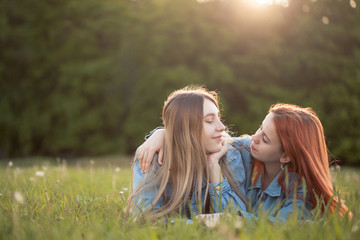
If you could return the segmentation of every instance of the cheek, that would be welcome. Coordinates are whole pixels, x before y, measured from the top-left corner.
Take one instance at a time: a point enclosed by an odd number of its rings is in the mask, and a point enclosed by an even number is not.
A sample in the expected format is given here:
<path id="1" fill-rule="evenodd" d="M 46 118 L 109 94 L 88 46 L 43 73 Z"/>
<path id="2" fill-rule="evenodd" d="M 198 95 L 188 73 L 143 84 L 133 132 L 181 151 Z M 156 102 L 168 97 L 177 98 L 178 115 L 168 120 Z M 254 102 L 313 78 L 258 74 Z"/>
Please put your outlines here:
<path id="1" fill-rule="evenodd" d="M 211 134 L 211 129 L 210 127 L 205 125 L 203 128 L 203 132 L 202 136 L 203 134 L 203 139 L 205 140 L 209 138 L 210 138 Z"/>

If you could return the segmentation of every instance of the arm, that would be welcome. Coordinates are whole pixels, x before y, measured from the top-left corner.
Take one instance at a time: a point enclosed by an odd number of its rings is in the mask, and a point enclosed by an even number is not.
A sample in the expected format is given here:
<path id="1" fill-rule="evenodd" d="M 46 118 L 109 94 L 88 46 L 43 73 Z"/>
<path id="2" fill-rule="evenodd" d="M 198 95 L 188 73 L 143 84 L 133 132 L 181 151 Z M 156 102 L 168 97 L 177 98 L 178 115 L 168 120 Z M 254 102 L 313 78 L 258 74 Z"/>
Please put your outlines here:
<path id="1" fill-rule="evenodd" d="M 246 206 L 244 202 L 247 195 L 247 188 L 250 183 L 251 159 L 249 148 L 251 143 L 251 139 L 247 138 L 241 138 L 237 137 L 232 139 L 232 143 L 227 145 L 226 162 L 228 169 L 224 169 L 227 173 L 227 177 L 230 178 L 222 181 L 213 182 L 210 186 L 209 192 L 211 201 L 215 212 L 220 212 L 224 211 L 228 207 L 233 206 L 236 211 L 240 210 L 242 211 L 246 211 Z M 231 186 L 229 182 L 231 179 L 234 184 L 241 194 L 242 198 L 238 195 L 234 188 L 235 186 Z"/>
<path id="2" fill-rule="evenodd" d="M 156 153 L 158 152 L 158 158 L 157 156 L 158 162 L 161 166 L 162 165 L 163 155 L 165 140 L 165 129 L 161 128 L 156 128 L 149 134 L 151 135 L 146 136 L 146 140 L 140 147 L 138 151 L 139 168 L 141 169 L 143 173 L 147 172 L 150 166 L 150 165 L 154 158 Z"/>
<path id="3" fill-rule="evenodd" d="M 219 183 L 212 184 L 211 183 L 209 188 L 210 200 L 214 210 L 217 213 L 222 212 L 227 208 L 232 206 L 236 212 L 240 210 L 241 212 L 246 211 L 246 206 L 242 200 L 239 197 L 234 190 L 232 190 L 229 183 L 227 179 L 225 179 Z"/>
<path id="4" fill-rule="evenodd" d="M 210 178 L 210 182 L 209 191 L 211 203 L 215 212 L 223 212 L 227 207 L 232 205 L 236 211 L 241 210 L 246 210 L 246 206 L 243 201 L 239 197 L 236 192 L 231 189 L 228 179 L 223 179 L 221 172 L 221 168 L 219 162 L 220 158 L 224 155 L 228 148 L 228 146 L 224 140 L 222 143 L 222 149 L 218 152 L 208 155 L 208 162 Z"/>

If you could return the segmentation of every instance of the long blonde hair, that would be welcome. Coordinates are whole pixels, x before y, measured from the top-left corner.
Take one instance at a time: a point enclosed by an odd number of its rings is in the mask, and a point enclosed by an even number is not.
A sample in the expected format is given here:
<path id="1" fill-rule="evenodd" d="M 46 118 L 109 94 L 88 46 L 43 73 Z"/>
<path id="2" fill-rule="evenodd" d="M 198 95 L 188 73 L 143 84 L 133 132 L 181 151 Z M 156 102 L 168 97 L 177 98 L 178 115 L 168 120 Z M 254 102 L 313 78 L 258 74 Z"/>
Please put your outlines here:
<path id="1" fill-rule="evenodd" d="M 209 91 L 201 87 L 191 87 L 191 86 L 176 91 L 170 94 L 164 104 L 162 116 L 163 123 L 165 127 L 165 137 L 164 158 L 163 165 L 156 170 L 153 163 L 143 181 L 133 192 L 129 198 L 128 208 L 133 206 L 134 197 L 138 196 L 151 188 L 156 188 L 156 195 L 152 203 L 154 206 L 162 197 L 165 204 L 158 209 L 148 209 L 144 212 L 144 216 L 149 219 L 155 219 L 178 211 L 194 197 L 203 208 L 207 205 L 207 196 L 209 185 L 209 173 L 206 154 L 204 145 L 202 141 L 203 123 L 203 104 L 205 98 L 211 100 L 219 109 L 217 92 Z M 166 188 L 169 183 L 171 190 L 171 195 L 168 199 L 165 193 Z M 202 200 L 203 182 L 206 182 L 206 190 L 205 198 Z M 204 212 L 204 208 L 199 211 Z"/>

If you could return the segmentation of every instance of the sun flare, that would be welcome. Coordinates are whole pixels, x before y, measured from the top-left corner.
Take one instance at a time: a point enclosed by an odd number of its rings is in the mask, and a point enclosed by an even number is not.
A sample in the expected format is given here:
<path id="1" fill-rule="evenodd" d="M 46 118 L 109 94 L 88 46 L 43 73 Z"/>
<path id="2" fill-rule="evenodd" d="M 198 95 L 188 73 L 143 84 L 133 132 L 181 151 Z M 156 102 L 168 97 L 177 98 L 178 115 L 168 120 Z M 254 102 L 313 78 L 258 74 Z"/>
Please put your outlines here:
<path id="1" fill-rule="evenodd" d="M 288 0 L 251 0 L 249 1 L 253 1 L 257 4 L 262 5 L 280 5 L 286 7 L 288 6 Z"/>

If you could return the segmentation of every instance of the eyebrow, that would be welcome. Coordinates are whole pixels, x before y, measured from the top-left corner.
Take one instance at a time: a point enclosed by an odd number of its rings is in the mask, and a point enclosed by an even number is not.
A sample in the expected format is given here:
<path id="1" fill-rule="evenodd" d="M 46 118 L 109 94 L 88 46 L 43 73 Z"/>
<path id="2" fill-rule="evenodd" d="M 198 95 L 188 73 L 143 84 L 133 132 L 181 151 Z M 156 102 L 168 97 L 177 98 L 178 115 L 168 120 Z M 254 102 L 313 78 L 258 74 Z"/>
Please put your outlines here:
<path id="1" fill-rule="evenodd" d="M 216 116 L 216 114 L 214 113 L 209 113 L 205 115 L 204 118 L 208 117 L 209 116 Z"/>

